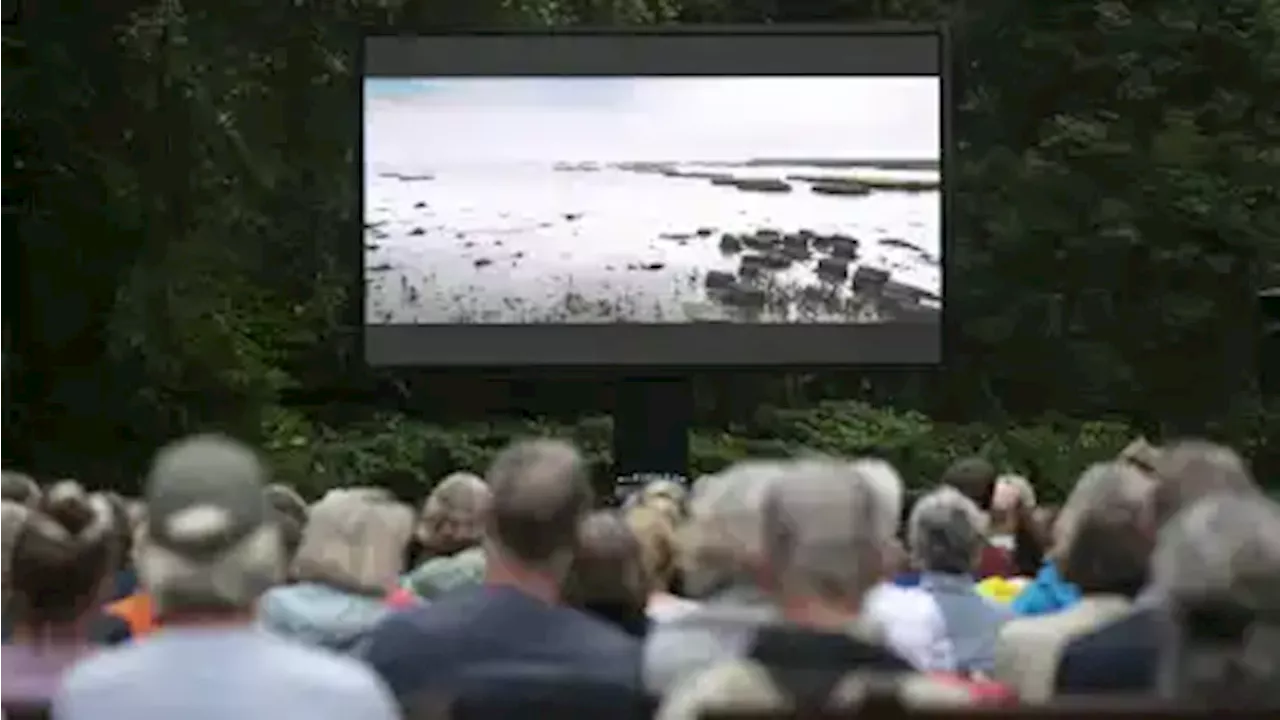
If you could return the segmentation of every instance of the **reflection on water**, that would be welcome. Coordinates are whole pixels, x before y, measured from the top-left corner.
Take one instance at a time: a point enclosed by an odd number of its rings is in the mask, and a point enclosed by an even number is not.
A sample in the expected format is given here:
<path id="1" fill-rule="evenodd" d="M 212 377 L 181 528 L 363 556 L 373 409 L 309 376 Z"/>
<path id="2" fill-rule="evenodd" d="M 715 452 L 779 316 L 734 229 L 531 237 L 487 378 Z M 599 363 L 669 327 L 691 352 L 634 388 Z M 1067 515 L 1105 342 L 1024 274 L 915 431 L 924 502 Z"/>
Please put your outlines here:
<path id="1" fill-rule="evenodd" d="M 894 319 L 934 319 L 940 306 L 940 196 L 935 172 L 824 169 L 811 167 L 630 169 L 512 165 L 438 168 L 370 167 L 366 177 L 366 316 L 369 323 L 687 322 L 692 321 L 784 322 L 875 322 Z M 847 184 L 853 175 L 874 187 L 822 195 L 812 189 L 826 178 Z M 790 192 L 742 189 L 717 175 L 778 184 Z M 883 184 L 920 183 L 909 191 Z"/>

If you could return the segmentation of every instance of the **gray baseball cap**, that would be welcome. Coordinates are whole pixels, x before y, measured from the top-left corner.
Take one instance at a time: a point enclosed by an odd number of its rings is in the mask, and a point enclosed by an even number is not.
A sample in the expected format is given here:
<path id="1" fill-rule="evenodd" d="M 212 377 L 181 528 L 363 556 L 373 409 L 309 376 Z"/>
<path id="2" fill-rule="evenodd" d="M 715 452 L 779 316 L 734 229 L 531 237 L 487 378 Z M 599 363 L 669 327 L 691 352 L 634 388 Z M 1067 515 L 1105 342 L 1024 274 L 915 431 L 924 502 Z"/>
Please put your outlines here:
<path id="1" fill-rule="evenodd" d="M 248 445 L 221 435 L 204 434 L 184 438 L 162 448 L 154 459 L 147 481 L 147 536 L 150 544 L 194 561 L 209 561 L 227 552 L 269 521 L 271 517 L 264 489 L 268 473 L 257 453 Z"/>

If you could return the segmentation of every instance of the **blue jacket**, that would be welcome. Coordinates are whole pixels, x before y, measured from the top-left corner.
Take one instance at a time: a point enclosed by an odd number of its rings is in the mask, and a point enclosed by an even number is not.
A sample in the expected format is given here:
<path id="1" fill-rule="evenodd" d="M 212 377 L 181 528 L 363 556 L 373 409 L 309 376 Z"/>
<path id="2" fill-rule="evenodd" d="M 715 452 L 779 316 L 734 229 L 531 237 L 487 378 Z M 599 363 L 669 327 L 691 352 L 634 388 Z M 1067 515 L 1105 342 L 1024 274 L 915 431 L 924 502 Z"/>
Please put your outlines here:
<path id="1" fill-rule="evenodd" d="M 1080 597 L 1080 591 L 1075 585 L 1064 580 L 1052 562 L 1046 561 L 1032 582 L 1014 599 L 1011 608 L 1017 615 L 1026 616 L 1049 614 L 1062 610 L 1076 603 Z"/>

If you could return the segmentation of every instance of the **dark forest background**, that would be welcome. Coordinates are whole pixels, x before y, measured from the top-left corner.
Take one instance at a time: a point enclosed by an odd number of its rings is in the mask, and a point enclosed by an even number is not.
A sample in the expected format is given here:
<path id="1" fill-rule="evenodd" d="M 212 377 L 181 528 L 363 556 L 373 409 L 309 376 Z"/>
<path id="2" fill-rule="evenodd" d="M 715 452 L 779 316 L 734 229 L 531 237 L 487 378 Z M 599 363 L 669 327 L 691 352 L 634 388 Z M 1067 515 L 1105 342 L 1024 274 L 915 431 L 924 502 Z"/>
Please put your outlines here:
<path id="1" fill-rule="evenodd" d="M 617 25 L 911 21 L 952 23 L 958 58 L 956 246 L 948 298 L 954 323 L 946 370 L 707 374 L 696 378 L 695 470 L 710 470 L 743 455 L 813 450 L 886 453 L 921 483 L 957 454 L 978 450 L 1056 485 L 1141 432 L 1155 438 L 1198 433 L 1226 439 L 1252 453 L 1263 476 L 1276 477 L 1280 410 L 1257 389 L 1257 288 L 1279 282 L 1280 257 L 1280 0 L 1113 0 L 1065 2 L 906 0 L 357 0 L 278 3 L 241 0 L 26 2 L 20 22 L 4 29 L 5 247 L 4 463 L 45 476 L 74 475 L 92 483 L 130 488 L 158 443 L 194 429 L 220 428 L 261 442 L 284 478 L 308 487 L 375 479 L 413 486 L 457 467 L 475 467 L 513 433 L 558 432 L 578 438 L 604 470 L 608 462 L 612 386 L 585 372 L 555 377 L 476 372 L 378 374 L 362 367 L 350 297 L 358 234 L 353 144 L 357 137 L 355 48 L 364 32 Z"/>

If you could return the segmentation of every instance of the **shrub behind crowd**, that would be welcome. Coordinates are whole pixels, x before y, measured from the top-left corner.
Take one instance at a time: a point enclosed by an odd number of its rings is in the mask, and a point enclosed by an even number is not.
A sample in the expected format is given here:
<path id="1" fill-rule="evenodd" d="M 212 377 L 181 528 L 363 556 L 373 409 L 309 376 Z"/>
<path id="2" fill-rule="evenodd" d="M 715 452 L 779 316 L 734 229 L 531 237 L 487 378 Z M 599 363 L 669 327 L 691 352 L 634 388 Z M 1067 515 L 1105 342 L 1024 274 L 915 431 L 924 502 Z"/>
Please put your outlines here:
<path id="1" fill-rule="evenodd" d="M 893 462 L 911 486 L 933 482 L 954 459 L 975 453 L 1032 476 L 1047 500 L 1059 500 L 1082 467 L 1112 457 L 1136 435 L 1124 421 L 1078 421 L 1050 418 L 1031 424 L 1004 426 L 936 422 L 919 413 L 878 408 L 855 401 L 828 401 L 807 409 L 762 408 L 752 423 L 728 429 L 695 428 L 691 441 L 691 474 L 714 472 L 746 457 L 784 457 L 808 450 L 846 456 L 875 455 Z M 496 452 L 518 436 L 555 436 L 573 440 L 588 455 L 598 483 L 610 482 L 612 419 L 606 416 L 586 416 L 573 423 L 510 420 L 445 426 L 419 422 L 400 415 L 383 415 L 372 421 L 336 428 L 315 424 L 301 414 L 281 409 L 269 413 L 264 423 L 265 445 L 277 476 L 310 494 L 371 477 L 407 496 L 418 496 L 431 481 L 458 469 L 483 470 Z"/>

